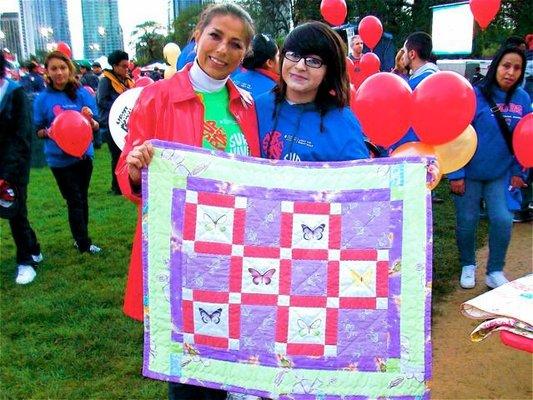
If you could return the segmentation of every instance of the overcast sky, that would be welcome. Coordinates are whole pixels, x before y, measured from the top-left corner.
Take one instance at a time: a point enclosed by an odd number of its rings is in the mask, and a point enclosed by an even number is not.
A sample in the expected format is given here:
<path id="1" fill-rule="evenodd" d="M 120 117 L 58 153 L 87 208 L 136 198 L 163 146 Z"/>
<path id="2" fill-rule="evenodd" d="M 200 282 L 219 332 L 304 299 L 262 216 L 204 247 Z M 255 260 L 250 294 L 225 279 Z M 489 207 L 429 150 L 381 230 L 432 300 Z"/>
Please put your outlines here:
<path id="1" fill-rule="evenodd" d="M 118 0 L 119 16 L 119 21 L 124 33 L 124 43 L 126 51 L 133 55 L 133 49 L 128 46 L 131 39 L 131 33 L 134 29 L 136 25 L 146 21 L 155 21 L 160 23 L 166 27 L 168 20 L 168 0 Z M 81 14 L 81 0 L 67 0 L 68 6 L 69 21 L 71 28 L 71 37 L 72 41 L 71 46 L 74 58 L 81 58 L 83 50 L 83 38 Z M 18 12 L 18 0 L 0 0 L 0 12 Z M 77 30 L 71 27 L 79 27 Z"/>

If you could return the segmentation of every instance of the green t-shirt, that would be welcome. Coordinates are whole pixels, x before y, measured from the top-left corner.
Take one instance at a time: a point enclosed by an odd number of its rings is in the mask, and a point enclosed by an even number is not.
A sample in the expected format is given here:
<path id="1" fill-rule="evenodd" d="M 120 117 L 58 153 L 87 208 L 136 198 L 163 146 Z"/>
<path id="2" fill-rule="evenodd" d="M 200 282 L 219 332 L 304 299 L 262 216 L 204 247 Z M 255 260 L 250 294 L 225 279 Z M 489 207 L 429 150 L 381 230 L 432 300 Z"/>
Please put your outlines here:
<path id="1" fill-rule="evenodd" d="M 249 148 L 245 137 L 242 132 L 240 127 L 235 119 L 229 110 L 229 95 L 228 90 L 225 86 L 220 91 L 211 93 L 197 93 L 204 105 L 205 110 L 202 145 L 203 148 L 221 150 L 230 153 L 241 155 L 249 155 Z"/>

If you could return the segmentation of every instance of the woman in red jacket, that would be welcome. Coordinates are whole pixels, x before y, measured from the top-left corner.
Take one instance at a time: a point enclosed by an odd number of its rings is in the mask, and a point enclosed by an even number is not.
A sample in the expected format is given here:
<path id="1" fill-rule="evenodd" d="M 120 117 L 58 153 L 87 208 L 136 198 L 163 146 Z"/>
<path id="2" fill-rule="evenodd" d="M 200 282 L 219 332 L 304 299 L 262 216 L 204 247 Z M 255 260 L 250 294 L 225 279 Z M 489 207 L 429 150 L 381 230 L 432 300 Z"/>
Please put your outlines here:
<path id="1" fill-rule="evenodd" d="M 170 79 L 159 81 L 144 88 L 130 117 L 128 135 L 116 171 L 122 192 L 135 203 L 140 203 L 141 169 L 148 165 L 154 153 L 149 139 L 159 139 L 244 155 L 259 156 L 257 125 L 254 104 L 228 79 L 231 72 L 241 63 L 253 37 L 253 24 L 248 14 L 238 6 L 231 4 L 216 4 L 204 10 L 196 29 L 197 56 L 194 62 L 189 64 Z M 138 224 L 134 242 L 124 306 L 124 312 L 133 319 L 143 320 L 142 292 L 140 224 Z M 213 126 L 224 136 L 219 137 L 212 134 Z"/>
<path id="2" fill-rule="evenodd" d="M 228 78 L 242 61 L 250 45 L 254 33 L 252 18 L 241 8 L 233 4 L 215 4 L 203 11 L 195 31 L 197 58 L 168 80 L 161 80 L 144 88 L 129 119 L 129 131 L 116 171 L 122 193 L 135 202 L 140 203 L 141 169 L 149 164 L 154 153 L 149 139 L 158 139 L 176 142 L 243 155 L 259 156 L 257 122 L 253 101 L 245 96 Z M 124 314 L 138 320 L 143 320 L 141 256 L 141 226 L 139 218 L 134 240 L 124 303 Z M 201 389 L 185 388 L 181 385 L 171 385 L 171 397 L 202 399 L 225 398 L 225 393 L 201 393 Z"/>

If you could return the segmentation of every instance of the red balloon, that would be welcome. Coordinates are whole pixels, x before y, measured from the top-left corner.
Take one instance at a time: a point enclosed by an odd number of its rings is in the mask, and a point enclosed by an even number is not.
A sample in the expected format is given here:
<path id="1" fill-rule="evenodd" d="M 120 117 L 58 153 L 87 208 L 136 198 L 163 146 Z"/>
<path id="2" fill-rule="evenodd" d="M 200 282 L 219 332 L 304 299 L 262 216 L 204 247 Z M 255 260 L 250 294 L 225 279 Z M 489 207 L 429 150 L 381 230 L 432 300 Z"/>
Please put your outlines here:
<path id="1" fill-rule="evenodd" d="M 470 7 L 473 15 L 475 19 L 482 29 L 485 29 L 496 16 L 500 8 L 501 0 L 470 0 Z"/>
<path id="2" fill-rule="evenodd" d="M 373 16 L 365 16 L 360 22 L 358 26 L 358 33 L 363 41 L 369 48 L 373 50 L 379 42 L 381 38 L 383 33 L 383 29 L 382 25 L 380 21 L 377 17 Z"/>
<path id="3" fill-rule="evenodd" d="M 49 136 L 64 152 L 75 157 L 82 157 L 89 147 L 93 138 L 91 126 L 87 119 L 78 111 L 71 110 L 67 110 L 60 113 L 54 120 L 51 125 Z"/>
<path id="4" fill-rule="evenodd" d="M 405 80 L 394 74 L 390 73 L 381 72 L 371 76 L 362 83 L 355 96 L 353 108 L 362 126 L 364 134 L 375 144 L 387 147 L 399 140 L 407 131 L 410 125 L 410 116 L 412 92 L 409 86 Z"/>
<path id="5" fill-rule="evenodd" d="M 95 96 L 96 94 L 93 88 L 87 85 L 82 86 L 92 95 Z"/>
<path id="6" fill-rule="evenodd" d="M 57 45 L 57 50 L 65 55 L 69 58 L 73 57 L 72 56 L 72 53 L 70 48 L 69 45 L 64 42 L 58 42 Z"/>
<path id="7" fill-rule="evenodd" d="M 380 71 L 380 60 L 378 56 L 374 53 L 365 53 L 361 58 L 360 62 L 360 66 L 361 70 L 366 77 L 370 76 Z"/>
<path id="8" fill-rule="evenodd" d="M 141 77 L 135 81 L 135 86 L 138 87 L 144 87 L 154 83 L 154 80 L 151 78 L 147 76 L 142 76 L 144 77 Z"/>
<path id="9" fill-rule="evenodd" d="M 533 113 L 529 113 L 521 119 L 514 129 L 513 138 L 513 148 L 515 152 L 515 155 L 519 163 L 524 167 L 529 168 L 533 167 Z"/>
<path id="10" fill-rule="evenodd" d="M 347 15 L 347 8 L 345 0 L 322 0 L 320 6 L 320 10 L 321 14 L 326 21 L 332 25 L 337 26 L 343 24 Z"/>
<path id="11" fill-rule="evenodd" d="M 476 106 L 476 100 L 474 91 L 470 83 L 463 76 L 450 71 L 435 73 L 425 78 L 416 88 L 413 93 L 412 126 L 419 139 L 425 143 L 437 145 L 451 141 L 461 134 L 468 126 L 474 117 Z"/>

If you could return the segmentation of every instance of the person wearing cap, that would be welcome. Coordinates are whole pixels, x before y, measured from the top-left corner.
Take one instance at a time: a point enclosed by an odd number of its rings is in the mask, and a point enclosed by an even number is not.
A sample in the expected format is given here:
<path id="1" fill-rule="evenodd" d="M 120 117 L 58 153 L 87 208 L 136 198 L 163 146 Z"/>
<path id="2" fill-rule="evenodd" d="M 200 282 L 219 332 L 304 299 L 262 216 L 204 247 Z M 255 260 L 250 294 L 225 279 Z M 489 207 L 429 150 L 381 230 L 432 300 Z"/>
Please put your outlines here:
<path id="1" fill-rule="evenodd" d="M 88 86 L 92 88 L 96 93 L 97 87 L 98 89 L 99 80 L 98 76 L 95 75 L 91 69 L 91 65 L 86 61 L 81 61 L 77 64 L 79 65 L 79 69 L 82 75 L 80 79 L 80 84 L 83 86 Z"/>
<path id="2" fill-rule="evenodd" d="M 114 171 L 121 153 L 121 149 L 117 146 L 112 137 L 109 128 L 109 114 L 112 106 L 116 99 L 125 91 L 135 86 L 134 81 L 128 76 L 129 66 L 129 54 L 121 50 L 116 50 L 108 55 L 108 61 L 112 68 L 104 70 L 98 86 L 97 95 L 97 103 L 100 113 L 100 126 L 102 130 L 103 139 L 108 145 L 112 160 L 111 165 L 111 176 L 112 174 L 110 194 L 118 195 L 122 194 Z"/>
<path id="3" fill-rule="evenodd" d="M 237 86 L 250 92 L 254 100 L 260 95 L 273 89 L 279 81 L 279 50 L 274 40 L 267 35 L 263 34 L 258 34 L 254 36 L 252 43 L 252 53 L 244 59 L 242 65 L 246 69 L 233 75 L 232 79 Z"/>
<path id="4" fill-rule="evenodd" d="M 100 77 L 103 72 L 101 65 L 99 62 L 96 61 L 92 63 L 91 68 L 94 74 L 98 77 Z"/>

